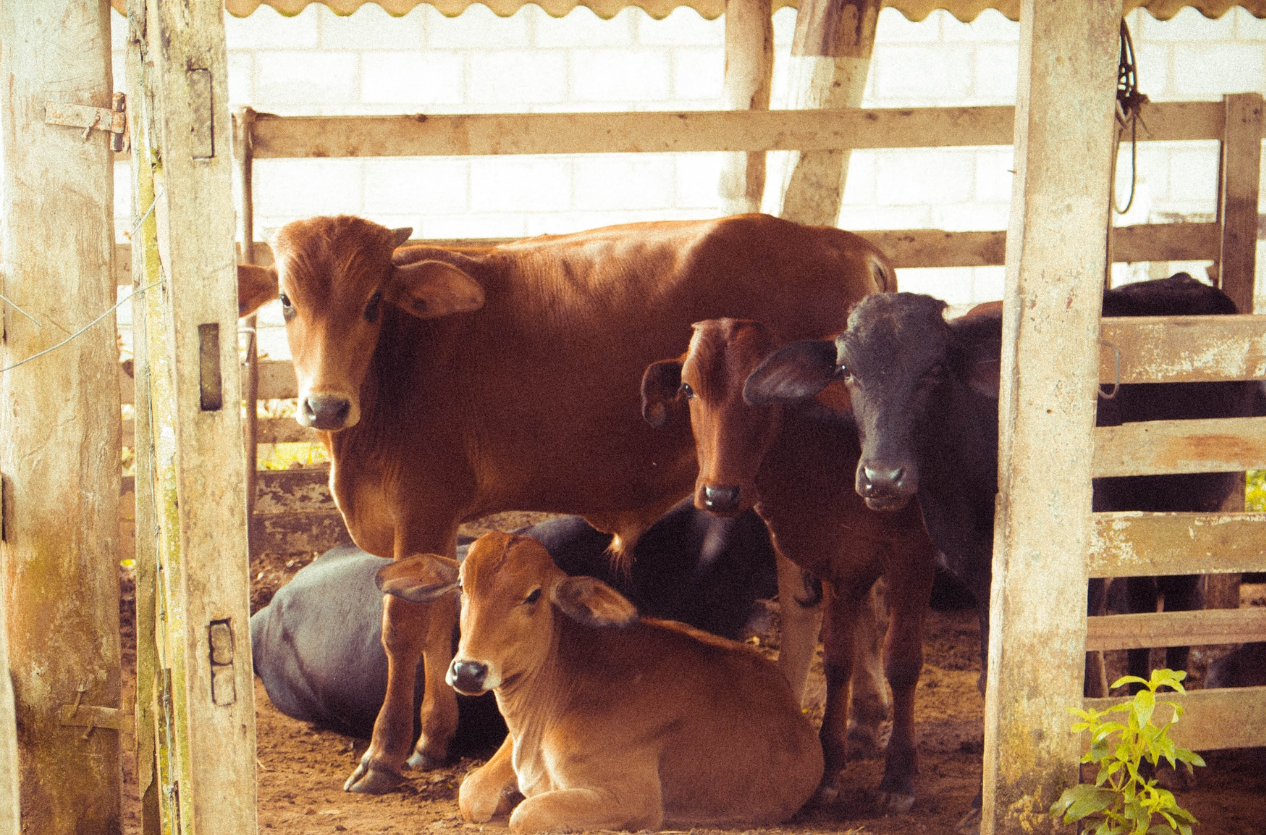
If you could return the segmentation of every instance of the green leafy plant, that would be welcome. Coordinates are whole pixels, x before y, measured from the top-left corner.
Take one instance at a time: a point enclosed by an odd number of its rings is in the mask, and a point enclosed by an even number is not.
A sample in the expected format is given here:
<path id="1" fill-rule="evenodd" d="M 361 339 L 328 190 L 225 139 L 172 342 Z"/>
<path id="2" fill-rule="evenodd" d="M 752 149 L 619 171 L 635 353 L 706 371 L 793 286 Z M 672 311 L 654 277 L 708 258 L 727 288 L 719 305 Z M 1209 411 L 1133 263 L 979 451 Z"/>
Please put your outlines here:
<path id="1" fill-rule="evenodd" d="M 1246 510 L 1255 511 L 1266 511 L 1266 469 L 1247 472 L 1246 503 Z"/>
<path id="2" fill-rule="evenodd" d="M 1050 809 L 1050 815 L 1067 823 L 1082 821 L 1082 831 L 1098 835 L 1191 835 L 1196 819 L 1176 803 L 1173 793 L 1158 786 L 1152 771 L 1164 758 L 1173 769 L 1181 762 L 1192 773 L 1194 765 L 1204 766 L 1204 760 L 1195 752 L 1176 746 L 1168 735 L 1169 728 L 1182 717 L 1182 706 L 1173 701 L 1157 701 L 1156 691 L 1163 686 L 1182 694 L 1185 671 L 1153 670 L 1149 681 L 1136 676 L 1124 676 L 1112 684 L 1113 689 L 1132 683 L 1144 685 L 1131 700 L 1102 710 L 1070 708 L 1082 721 L 1073 724 L 1073 733 L 1090 733 L 1090 749 L 1081 759 L 1082 764 L 1097 764 L 1098 772 L 1094 783 L 1081 783 L 1066 790 Z M 1161 727 L 1151 722 L 1159 704 L 1172 708 L 1172 718 Z M 1123 722 L 1112 717 L 1124 713 Z M 1145 761 L 1154 768 L 1146 770 Z"/>

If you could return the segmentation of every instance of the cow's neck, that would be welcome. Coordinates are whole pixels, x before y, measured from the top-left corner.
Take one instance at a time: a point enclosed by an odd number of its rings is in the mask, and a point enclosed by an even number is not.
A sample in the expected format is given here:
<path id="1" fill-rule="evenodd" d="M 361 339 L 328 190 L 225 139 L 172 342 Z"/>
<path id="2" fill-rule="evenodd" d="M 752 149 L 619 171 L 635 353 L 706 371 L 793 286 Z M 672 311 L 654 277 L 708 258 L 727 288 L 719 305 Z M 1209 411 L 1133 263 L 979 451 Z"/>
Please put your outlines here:
<path id="1" fill-rule="evenodd" d="M 565 674 L 560 663 L 558 621 L 563 616 L 556 614 L 554 631 L 550 649 L 543 663 L 533 670 L 523 673 L 496 689 L 494 695 L 513 742 L 512 761 L 520 791 L 526 796 L 550 789 L 550 782 L 542 746 L 547 731 L 565 712 L 570 693 L 570 677 Z"/>

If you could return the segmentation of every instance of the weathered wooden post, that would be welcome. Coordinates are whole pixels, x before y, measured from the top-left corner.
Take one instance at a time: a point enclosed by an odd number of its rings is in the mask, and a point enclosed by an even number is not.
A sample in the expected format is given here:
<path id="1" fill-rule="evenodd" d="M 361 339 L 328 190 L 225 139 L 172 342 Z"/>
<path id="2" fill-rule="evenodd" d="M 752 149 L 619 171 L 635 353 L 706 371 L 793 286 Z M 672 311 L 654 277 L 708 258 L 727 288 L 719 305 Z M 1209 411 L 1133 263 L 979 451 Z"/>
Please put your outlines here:
<path id="1" fill-rule="evenodd" d="M 3 124 L 3 204 L 0 208 L 0 260 L 3 264 L 3 343 L 0 360 L 0 471 L 3 477 L 3 611 L 9 658 L 3 676 L 11 677 L 18 732 L 21 831 L 45 833 L 111 833 L 120 830 L 120 648 L 117 544 L 120 470 L 120 413 L 114 317 L 106 314 L 114 304 L 109 6 L 102 0 L 15 0 L 0 4 L 0 69 L 6 81 L 0 94 L 0 120 Z"/>
<path id="2" fill-rule="evenodd" d="M 1015 123 L 1015 180 L 1008 240 L 999 425 L 999 496 L 996 523 L 985 727 L 983 834 L 1052 831 L 1048 806 L 1076 779 L 1081 740 L 1068 731 L 1073 720 L 1066 708 L 1081 705 L 1086 631 L 1087 556 L 1091 538 L 1092 443 L 1099 361 L 1099 327 L 1113 138 L 1114 96 L 1121 0 L 1099 0 L 1081 5 L 1076 15 L 1059 5 L 1025 0 L 1021 16 L 1020 78 Z"/>
<path id="3" fill-rule="evenodd" d="M 725 7 L 725 64 L 723 97 L 726 108 L 734 110 L 769 110 L 773 65 L 772 0 L 727 0 Z M 722 212 L 728 215 L 760 211 L 766 178 L 766 154 L 761 152 L 725 154 L 719 186 Z"/>
<path id="4" fill-rule="evenodd" d="M 221 4 L 191 0 L 129 0 L 129 87 L 133 92 L 135 205 L 140 223 L 133 238 L 134 282 L 146 289 L 136 314 L 138 407 L 148 414 L 137 420 L 138 574 L 138 639 L 138 667 L 152 678 L 137 688 L 150 694 L 149 719 L 155 727 L 149 774 L 142 775 L 147 824 L 171 833 L 250 833 L 256 831 L 255 730 L 248 611 L 248 561 L 237 346 L 236 287 L 230 120 L 228 111 L 225 38 Z M 153 632 L 143 637 L 139 622 L 152 617 Z"/>
<path id="5" fill-rule="evenodd" d="M 18 745 L 17 740 L 15 703 L 11 677 L 7 673 L 9 666 L 9 655 L 6 629 L 0 627 L 0 670 L 6 674 L 0 675 L 0 835 L 20 835 L 20 790 Z M 4 619 L 5 605 L 0 597 L 0 624 Z M 4 521 L 0 519 L 0 527 Z"/>
<path id="6" fill-rule="evenodd" d="M 859 108 L 868 76 L 881 0 L 802 0 L 799 6 L 792 50 L 793 92 L 789 107 L 805 109 Z M 838 219 L 851 149 L 841 148 L 837 150 L 792 152 L 783 189 L 780 216 L 797 222 L 820 225 L 836 225 Z"/>

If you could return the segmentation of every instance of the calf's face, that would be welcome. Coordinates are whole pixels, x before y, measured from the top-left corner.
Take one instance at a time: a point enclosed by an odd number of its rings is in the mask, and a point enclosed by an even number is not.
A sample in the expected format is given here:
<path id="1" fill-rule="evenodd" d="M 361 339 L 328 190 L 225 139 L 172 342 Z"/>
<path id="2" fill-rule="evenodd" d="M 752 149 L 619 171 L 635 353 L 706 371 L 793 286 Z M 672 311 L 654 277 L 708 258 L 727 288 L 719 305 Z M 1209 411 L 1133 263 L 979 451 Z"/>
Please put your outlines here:
<path id="1" fill-rule="evenodd" d="M 950 334 L 943 315 L 945 303 L 931 297 L 903 292 L 867 295 L 850 313 L 848 327 L 834 342 L 808 341 L 791 344 L 773 353 L 749 378 L 744 391 L 749 400 L 760 403 L 793 402 L 813 396 L 834 379 L 842 379 L 848 390 L 861 445 L 854 488 L 872 510 L 901 510 L 918 491 L 920 445 L 928 422 L 937 418 L 931 413 L 934 391 L 945 380 Z"/>
<path id="2" fill-rule="evenodd" d="M 378 343 L 387 304 L 423 319 L 476 309 L 483 305 L 483 289 L 469 274 L 442 261 L 426 260 L 404 265 L 393 264 L 393 252 L 409 237 L 410 229 L 391 230 L 355 217 L 319 217 L 287 224 L 273 239 L 274 267 L 239 266 L 239 315 L 247 315 L 272 297 L 280 298 L 298 385 L 299 406 L 296 417 L 300 424 L 331 432 L 354 426 L 361 417 L 361 389 Z"/>
<path id="3" fill-rule="evenodd" d="M 667 415 L 686 403 L 696 443 L 699 469 L 694 498 L 695 506 L 719 516 L 735 516 L 751 508 L 759 499 L 755 483 L 761 465 L 782 424 L 779 406 L 753 406 L 743 400 L 743 386 L 748 375 L 772 349 L 775 341 L 764 326 L 751 320 L 715 319 L 696 323 L 690 346 L 683 360 L 658 362 L 648 368 L 643 381 L 644 413 L 653 424 L 652 416 L 666 416 L 656 425 L 664 425 Z"/>
<path id="4" fill-rule="evenodd" d="M 623 626 L 637 621 L 636 608 L 611 587 L 591 577 L 570 577 L 557 567 L 542 544 L 528 537 L 492 532 L 473 542 L 463 563 L 434 554 L 409 557 L 382 568 L 376 577 L 380 590 L 416 602 L 429 602 L 443 594 L 461 591 L 460 642 L 446 677 L 449 684 L 462 694 L 475 695 L 491 690 L 511 688 L 530 677 L 544 666 L 557 638 L 556 615 L 561 615 L 591 626 Z"/>

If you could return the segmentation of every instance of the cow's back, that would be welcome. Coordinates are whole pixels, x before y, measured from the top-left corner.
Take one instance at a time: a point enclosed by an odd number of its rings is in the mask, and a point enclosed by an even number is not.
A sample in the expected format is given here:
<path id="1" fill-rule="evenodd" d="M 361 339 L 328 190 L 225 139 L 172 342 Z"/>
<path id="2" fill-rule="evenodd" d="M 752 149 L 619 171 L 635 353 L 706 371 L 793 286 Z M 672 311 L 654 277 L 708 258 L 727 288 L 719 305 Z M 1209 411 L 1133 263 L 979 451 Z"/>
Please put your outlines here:
<path id="1" fill-rule="evenodd" d="M 785 339 L 825 336 L 844 329 L 849 306 L 892 280 L 890 268 L 873 247 L 850 233 L 828 227 L 805 227 L 766 216 L 750 215 L 705 222 L 642 224 L 519 242 L 479 254 L 474 274 L 485 287 L 485 307 L 477 313 L 403 325 L 416 331 L 417 350 L 408 377 L 394 385 L 427 395 L 410 399 L 408 412 L 395 415 L 405 425 L 439 432 L 465 455 L 476 485 L 468 516 L 506 507 L 601 515 L 670 501 L 689 493 L 696 465 L 688 426 L 653 430 L 640 417 L 640 379 L 648 363 L 685 352 L 694 321 L 725 316 L 760 320 Z M 401 260 L 439 256 L 435 250 L 404 251 Z"/>
<path id="2" fill-rule="evenodd" d="M 821 746 L 777 667 L 750 648 L 676 623 L 646 619 L 625 629 L 596 629 L 567 623 L 561 636 L 557 680 L 569 682 L 570 708 L 585 718 L 591 740 L 603 740 L 612 757 L 620 757 L 619 740 L 626 735 L 634 745 L 657 745 L 665 826 L 761 824 L 785 820 L 809 799 L 822 776 Z"/>

